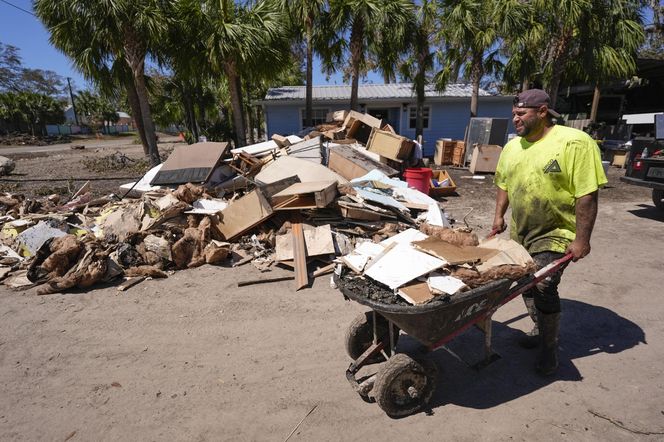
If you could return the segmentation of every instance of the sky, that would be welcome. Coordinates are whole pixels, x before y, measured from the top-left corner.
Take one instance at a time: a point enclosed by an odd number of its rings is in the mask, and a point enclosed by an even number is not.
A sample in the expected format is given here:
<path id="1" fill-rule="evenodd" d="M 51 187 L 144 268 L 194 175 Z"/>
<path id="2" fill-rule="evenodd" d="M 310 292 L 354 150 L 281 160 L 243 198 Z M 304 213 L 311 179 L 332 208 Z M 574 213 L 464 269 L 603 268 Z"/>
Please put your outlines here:
<path id="1" fill-rule="evenodd" d="M 77 89 L 87 89 L 87 84 L 82 75 L 73 68 L 67 57 L 52 46 L 49 42 L 49 33 L 36 16 L 22 11 L 6 3 L 7 2 L 26 10 L 32 12 L 32 0 L 0 0 L 0 42 L 19 48 L 24 66 L 35 69 L 51 70 L 64 77 L 71 77 Z M 337 84 L 344 84 L 340 74 L 336 74 L 327 80 L 320 68 L 320 63 L 317 59 L 314 64 L 314 85 Z M 382 79 L 377 73 L 370 73 L 363 82 L 382 83 Z"/>

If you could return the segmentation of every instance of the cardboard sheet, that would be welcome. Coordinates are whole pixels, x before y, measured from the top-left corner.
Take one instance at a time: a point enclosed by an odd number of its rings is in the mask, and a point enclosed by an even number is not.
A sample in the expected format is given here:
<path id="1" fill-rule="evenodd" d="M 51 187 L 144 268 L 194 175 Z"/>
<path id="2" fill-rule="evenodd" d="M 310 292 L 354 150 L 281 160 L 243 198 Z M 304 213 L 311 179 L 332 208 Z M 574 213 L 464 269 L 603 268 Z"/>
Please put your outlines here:
<path id="1" fill-rule="evenodd" d="M 180 146 L 176 147 L 152 180 L 149 185 L 163 185 L 193 183 L 202 183 L 207 181 L 214 169 L 218 166 L 223 155 L 228 148 L 228 143 L 208 142 L 204 142 L 185 146 Z"/>
<path id="2" fill-rule="evenodd" d="M 419 250 L 445 260 L 451 265 L 458 265 L 468 263 L 477 263 L 486 260 L 499 252 L 491 249 L 469 246 L 458 246 L 439 239 L 431 237 L 427 239 L 413 242 L 412 245 Z"/>
<path id="3" fill-rule="evenodd" d="M 531 257 L 525 248 L 513 240 L 494 237 L 480 243 L 480 248 L 493 249 L 499 251 L 476 268 L 481 273 L 498 266 L 503 265 L 517 265 L 524 267 L 528 264 L 533 262 Z"/>
<path id="4" fill-rule="evenodd" d="M 423 304 L 429 301 L 435 297 L 435 295 L 430 289 L 426 282 L 415 281 L 400 288 L 396 293 L 408 302 L 415 305 Z"/>

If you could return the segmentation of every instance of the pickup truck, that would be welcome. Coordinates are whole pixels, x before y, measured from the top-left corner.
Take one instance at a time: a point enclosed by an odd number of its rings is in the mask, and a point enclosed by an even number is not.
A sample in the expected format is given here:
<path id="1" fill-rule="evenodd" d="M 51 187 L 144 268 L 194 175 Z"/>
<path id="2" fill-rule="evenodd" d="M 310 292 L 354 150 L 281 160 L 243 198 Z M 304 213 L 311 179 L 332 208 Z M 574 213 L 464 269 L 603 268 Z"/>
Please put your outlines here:
<path id="1" fill-rule="evenodd" d="M 624 177 L 621 177 L 621 181 L 638 186 L 647 187 L 652 189 L 652 199 L 655 206 L 660 210 L 664 211 L 664 142 L 653 139 L 643 139 L 634 141 L 627 157 L 626 165 L 627 169 Z M 644 148 L 648 149 L 649 155 L 644 158 L 642 156 Z"/>

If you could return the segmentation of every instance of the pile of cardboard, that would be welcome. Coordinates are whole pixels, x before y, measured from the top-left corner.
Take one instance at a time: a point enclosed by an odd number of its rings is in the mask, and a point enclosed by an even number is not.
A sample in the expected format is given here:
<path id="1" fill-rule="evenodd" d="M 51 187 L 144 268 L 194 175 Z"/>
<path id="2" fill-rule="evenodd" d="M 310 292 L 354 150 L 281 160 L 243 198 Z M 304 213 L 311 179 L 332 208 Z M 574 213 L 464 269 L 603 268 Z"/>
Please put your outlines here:
<path id="1" fill-rule="evenodd" d="M 207 142 L 177 147 L 165 162 L 149 171 L 139 181 L 121 186 L 122 198 L 113 195 L 94 199 L 87 183 L 67 201 L 61 201 L 57 194 L 36 201 L 12 194 L 0 195 L 0 220 L 3 224 L 0 240 L 0 276 L 8 286 L 21 289 L 38 285 L 41 294 L 88 288 L 100 283 L 121 282 L 120 289 L 124 289 L 148 277 L 167 277 L 171 271 L 209 264 L 236 266 L 250 262 L 263 272 L 278 266 L 292 269 L 296 290 L 309 285 L 312 278 L 332 271 L 336 263 L 364 260 L 361 250 L 367 240 L 376 245 L 419 228 L 437 228 L 457 236 L 437 201 L 410 187 L 397 177 L 408 162 L 415 145 L 372 116 L 355 112 L 333 112 L 328 121 L 304 137 L 274 135 L 270 141 L 233 149 L 226 143 Z M 368 275 L 375 275 L 388 261 L 381 260 Z M 368 272 L 361 262 L 353 265 L 361 272 Z M 242 284 L 267 282 L 268 277 Z"/>

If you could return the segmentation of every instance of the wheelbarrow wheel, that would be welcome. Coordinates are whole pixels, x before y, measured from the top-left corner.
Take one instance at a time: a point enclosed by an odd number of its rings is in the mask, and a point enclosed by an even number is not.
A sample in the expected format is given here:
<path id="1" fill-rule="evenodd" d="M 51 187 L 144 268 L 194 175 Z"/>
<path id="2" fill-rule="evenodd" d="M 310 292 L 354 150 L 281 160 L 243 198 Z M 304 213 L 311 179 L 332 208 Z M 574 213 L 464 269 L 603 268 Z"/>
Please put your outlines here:
<path id="1" fill-rule="evenodd" d="M 435 390 L 437 375 L 437 370 L 433 362 L 426 361 L 418 362 L 407 355 L 401 353 L 395 355 L 388 360 L 378 373 L 372 392 L 378 405 L 389 416 L 395 418 L 405 417 L 418 411 L 429 402 Z"/>
<path id="2" fill-rule="evenodd" d="M 357 316 L 350 325 L 347 330 L 345 338 L 345 343 L 347 354 L 354 360 L 358 359 L 373 343 L 373 316 L 372 312 L 366 312 Z M 379 341 L 384 341 L 386 354 L 390 354 L 389 343 L 389 322 L 382 316 L 377 313 L 377 336 Z M 383 362 L 384 358 L 379 354 L 369 359 L 366 363 L 376 363 Z M 394 342 L 397 342 L 399 335 L 399 328 L 394 325 Z"/>

